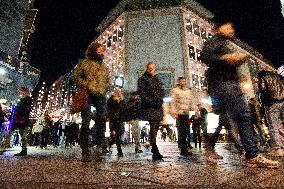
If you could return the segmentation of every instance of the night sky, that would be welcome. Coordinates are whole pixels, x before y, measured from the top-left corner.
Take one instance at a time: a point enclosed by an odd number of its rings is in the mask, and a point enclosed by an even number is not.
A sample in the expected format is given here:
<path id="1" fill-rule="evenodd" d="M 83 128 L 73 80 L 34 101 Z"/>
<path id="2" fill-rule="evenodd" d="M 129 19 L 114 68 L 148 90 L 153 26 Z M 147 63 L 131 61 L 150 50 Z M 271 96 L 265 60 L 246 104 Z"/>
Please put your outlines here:
<path id="1" fill-rule="evenodd" d="M 82 58 L 87 46 L 97 34 L 95 29 L 102 20 L 108 13 L 120 0 L 35 0 L 35 7 L 39 10 L 35 22 L 36 29 L 32 43 L 31 58 L 31 65 L 41 70 L 42 74 L 41 81 L 46 81 L 50 84 L 60 76 L 71 70 L 77 63 L 79 58 Z M 284 64 L 284 19 L 281 13 L 281 7 L 280 0 L 276 0 L 272 1 L 268 0 L 214 0 L 196 0 L 216 15 L 218 18 L 227 20 L 229 19 L 233 21 L 237 29 L 237 37 L 250 45 L 261 53 L 277 67 Z"/>

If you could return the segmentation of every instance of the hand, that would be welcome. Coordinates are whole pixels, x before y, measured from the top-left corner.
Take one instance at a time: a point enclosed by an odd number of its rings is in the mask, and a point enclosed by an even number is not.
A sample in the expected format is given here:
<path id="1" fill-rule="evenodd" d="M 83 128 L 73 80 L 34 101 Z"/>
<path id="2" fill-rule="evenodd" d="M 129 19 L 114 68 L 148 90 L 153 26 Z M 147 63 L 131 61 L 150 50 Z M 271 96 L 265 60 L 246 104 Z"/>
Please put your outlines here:
<path id="1" fill-rule="evenodd" d="M 231 64 L 237 64 L 237 65 L 241 63 L 248 57 L 248 55 L 244 53 L 228 53 L 230 54 L 226 54 L 221 57 L 221 60 L 224 60 L 230 63 Z"/>

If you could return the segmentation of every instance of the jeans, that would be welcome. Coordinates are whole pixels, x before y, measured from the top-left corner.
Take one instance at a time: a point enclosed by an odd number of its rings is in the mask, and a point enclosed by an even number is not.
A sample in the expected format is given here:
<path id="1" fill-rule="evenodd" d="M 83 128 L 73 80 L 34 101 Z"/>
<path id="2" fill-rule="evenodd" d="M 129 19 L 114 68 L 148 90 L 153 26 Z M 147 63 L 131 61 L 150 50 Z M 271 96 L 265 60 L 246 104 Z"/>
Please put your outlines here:
<path id="1" fill-rule="evenodd" d="M 253 158 L 257 156 L 259 150 L 256 144 L 256 140 L 251 127 L 252 123 L 251 120 L 251 116 L 250 109 L 244 95 L 241 90 L 239 84 L 235 81 L 225 81 L 221 82 L 209 83 L 208 88 L 209 86 L 209 94 L 212 100 L 213 108 L 214 112 L 222 115 L 227 114 L 229 117 L 235 124 L 237 126 L 241 141 L 242 144 L 246 153 L 245 155 L 247 159 Z"/>
<path id="2" fill-rule="evenodd" d="M 89 104 L 81 113 L 82 121 L 82 125 L 79 138 L 80 138 L 80 145 L 83 154 L 89 153 L 90 142 L 89 139 L 90 132 L 89 125 L 92 117 L 91 106 L 92 104 L 96 109 L 95 119 L 96 135 L 96 144 L 101 147 L 103 146 L 101 145 L 106 145 L 105 142 L 106 121 L 106 111 L 107 113 L 106 106 L 106 98 L 103 96 L 95 96 L 91 94 L 89 94 L 90 96 L 90 100 Z"/>
<path id="3" fill-rule="evenodd" d="M 270 138 L 271 136 L 270 143 L 270 144 L 273 150 L 276 150 L 284 147 L 284 126 L 282 118 L 283 114 L 284 102 L 276 102 L 271 105 L 265 107 L 266 114 L 267 118 L 268 128 L 270 132 Z"/>

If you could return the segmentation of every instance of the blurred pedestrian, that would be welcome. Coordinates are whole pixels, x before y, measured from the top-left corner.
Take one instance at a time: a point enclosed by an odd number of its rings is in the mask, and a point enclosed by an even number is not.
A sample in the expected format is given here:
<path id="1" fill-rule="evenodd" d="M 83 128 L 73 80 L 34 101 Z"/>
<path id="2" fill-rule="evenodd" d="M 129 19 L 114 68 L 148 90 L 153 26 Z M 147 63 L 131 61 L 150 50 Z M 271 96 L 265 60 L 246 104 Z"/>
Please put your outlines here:
<path id="1" fill-rule="evenodd" d="M 85 59 L 78 64 L 74 71 L 73 76 L 73 80 L 78 87 L 82 90 L 86 90 L 87 96 L 88 99 L 82 99 L 87 101 L 85 106 L 81 112 L 82 122 L 82 126 L 80 132 L 80 146 L 82 150 L 82 161 L 88 162 L 92 160 L 90 154 L 89 137 L 90 131 L 89 126 L 91 118 L 91 106 L 94 106 L 96 109 L 95 121 L 96 133 L 96 138 L 98 150 L 102 148 L 106 148 L 105 140 L 106 122 L 106 116 L 107 112 L 106 105 L 106 92 L 110 89 L 111 83 L 109 72 L 108 68 L 103 61 L 105 49 L 100 43 L 93 42 L 89 45 L 85 55 Z M 97 151 L 97 155 L 100 155 L 101 152 Z"/>
<path id="2" fill-rule="evenodd" d="M 247 54 L 234 51 L 229 48 L 230 39 L 234 36 L 235 32 L 234 26 L 230 21 L 225 23 L 222 23 L 215 26 L 216 35 L 212 38 L 206 41 L 201 55 L 201 60 L 209 67 L 206 73 L 208 85 L 208 92 L 212 100 L 214 112 L 218 114 L 228 114 L 231 119 L 235 122 L 239 132 L 240 137 L 246 153 L 245 154 L 247 164 L 251 166 L 266 167 L 278 167 L 280 162 L 276 161 L 270 160 L 258 154 L 258 149 L 255 138 L 251 129 L 251 122 L 250 111 L 245 97 L 238 82 L 237 68 L 246 60 Z M 213 152 L 208 149 L 207 154 L 208 160 L 214 160 L 210 156 Z"/>
<path id="3" fill-rule="evenodd" d="M 109 122 L 110 128 L 110 137 L 109 146 L 111 149 L 111 146 L 115 143 L 117 147 L 117 155 L 122 158 L 123 154 L 121 144 L 122 143 L 121 138 L 125 130 L 124 125 L 124 119 L 123 115 L 125 110 L 126 110 L 126 104 L 124 100 L 120 88 L 119 90 L 118 88 L 114 90 L 114 94 L 108 99 L 107 104 L 107 109 Z"/>
<path id="4" fill-rule="evenodd" d="M 15 154 L 15 156 L 26 156 L 27 154 L 27 142 L 28 144 L 27 138 L 27 134 L 28 128 L 30 125 L 29 115 L 31 110 L 32 100 L 30 96 L 30 94 L 29 89 L 25 87 L 21 87 L 19 90 L 20 101 L 18 103 L 15 108 L 13 117 L 12 118 L 12 124 L 9 132 L 6 136 L 5 139 L 9 139 L 10 141 L 10 137 L 14 130 L 19 129 L 19 131 L 21 138 L 22 145 L 22 149 L 20 153 Z M 0 154 L 3 154 L 3 150 L 2 153 L 0 150 Z M 3 142 L 5 145 L 5 140 Z"/>
<path id="5" fill-rule="evenodd" d="M 162 107 L 164 94 L 164 90 L 161 81 L 157 78 L 156 73 L 156 67 L 154 63 L 153 62 L 149 62 L 146 67 L 146 70 L 144 74 L 139 78 L 138 83 L 138 93 L 141 99 L 141 119 L 149 122 L 150 126 L 150 144 L 152 147 L 151 152 L 153 153 L 152 158 L 154 160 L 162 160 L 163 156 L 160 153 L 157 146 L 156 141 L 157 133 L 159 129 L 159 124 L 160 122 L 163 118 L 163 109 Z"/>

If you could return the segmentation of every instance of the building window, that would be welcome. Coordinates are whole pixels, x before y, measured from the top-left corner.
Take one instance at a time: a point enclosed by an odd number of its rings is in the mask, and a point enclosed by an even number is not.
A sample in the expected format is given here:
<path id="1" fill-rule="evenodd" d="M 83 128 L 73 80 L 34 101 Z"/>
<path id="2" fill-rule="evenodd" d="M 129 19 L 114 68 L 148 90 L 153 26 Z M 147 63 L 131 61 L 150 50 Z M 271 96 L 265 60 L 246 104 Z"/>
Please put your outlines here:
<path id="1" fill-rule="evenodd" d="M 209 39 L 213 37 L 214 36 L 210 33 L 208 33 L 208 37 Z"/>
<path id="2" fill-rule="evenodd" d="M 206 30 L 204 28 L 200 28 L 201 35 L 202 39 L 206 39 L 207 38 L 206 35 Z"/>
<path id="3" fill-rule="evenodd" d="M 194 74 L 192 74 L 192 84 L 193 88 L 199 89 L 199 80 L 198 75 Z"/>
<path id="4" fill-rule="evenodd" d="M 206 91 L 207 89 L 207 82 L 205 77 L 203 76 L 200 77 L 200 82 L 201 90 Z"/>
<path id="5" fill-rule="evenodd" d="M 191 35 L 192 31 L 192 22 L 191 24 L 190 20 L 186 20 L 186 25 L 187 33 L 188 31 Z"/>
<path id="6" fill-rule="evenodd" d="M 201 50 L 197 49 L 196 50 L 197 58 L 198 59 L 196 60 L 201 62 L 200 56 L 201 54 Z"/>
<path id="7" fill-rule="evenodd" d="M 107 47 L 110 47 L 112 44 L 112 37 L 109 37 L 107 41 Z"/>
<path id="8" fill-rule="evenodd" d="M 189 45 L 188 44 L 189 50 L 189 57 L 193 59 L 195 59 L 195 51 L 193 46 Z"/>
<path id="9" fill-rule="evenodd" d="M 118 31 L 118 38 L 121 40 L 124 34 L 123 31 L 123 27 L 120 27 Z"/>
<path id="10" fill-rule="evenodd" d="M 112 39 L 114 43 L 115 42 L 117 41 L 117 31 L 116 29 L 113 33 Z"/>
<path id="11" fill-rule="evenodd" d="M 199 27 L 195 22 L 193 25 L 194 34 L 198 36 L 200 36 L 200 32 Z"/>

